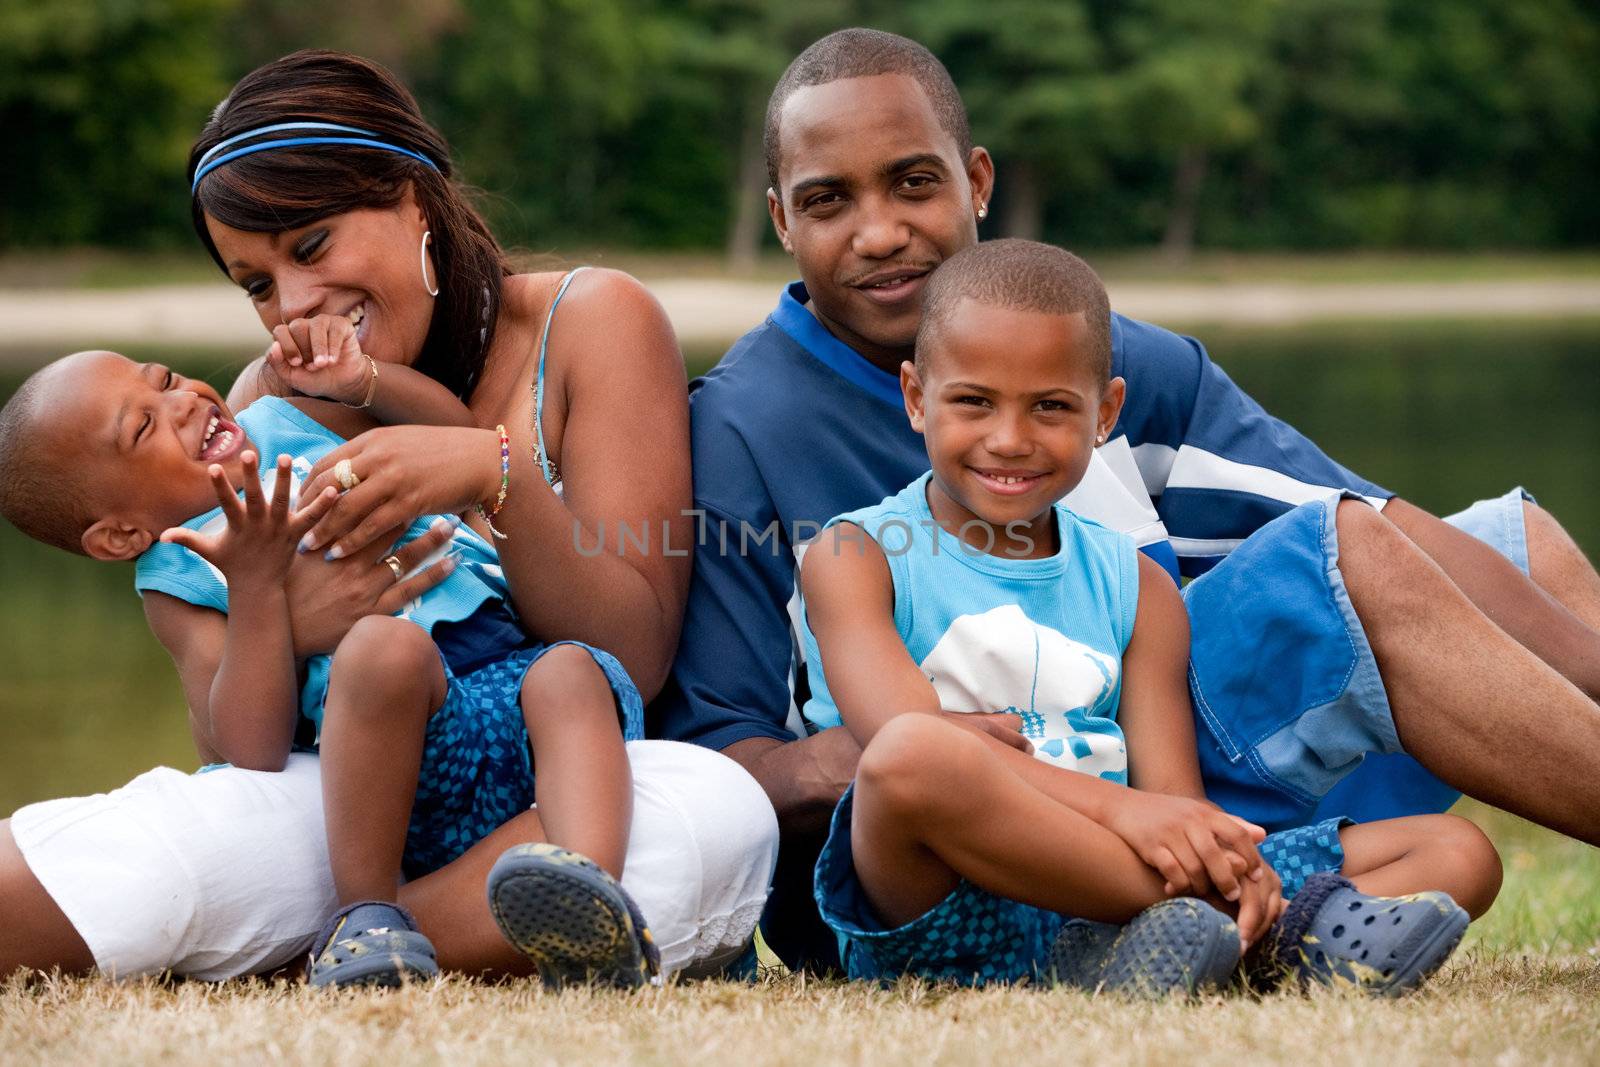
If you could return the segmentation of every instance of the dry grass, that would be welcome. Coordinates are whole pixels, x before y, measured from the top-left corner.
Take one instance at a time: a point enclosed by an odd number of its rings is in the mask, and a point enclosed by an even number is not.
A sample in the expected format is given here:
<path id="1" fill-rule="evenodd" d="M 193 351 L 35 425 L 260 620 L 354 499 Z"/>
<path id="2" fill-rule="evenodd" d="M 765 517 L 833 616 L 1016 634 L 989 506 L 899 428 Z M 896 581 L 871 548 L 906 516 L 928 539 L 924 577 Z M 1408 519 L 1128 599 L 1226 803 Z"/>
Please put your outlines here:
<path id="1" fill-rule="evenodd" d="M 634 996 L 578 990 L 552 997 L 528 982 L 491 986 L 454 978 L 392 994 L 323 994 L 285 983 L 239 982 L 222 985 L 58 979 L 0 982 L 0 1064 L 31 1064 L 279 1062 L 355 1065 L 605 1063 L 728 1065 L 932 1064 L 1085 1062 L 1239 1067 L 1256 1063 L 1381 1063 L 1386 1067 L 1455 1061 L 1505 1065 L 1600 1062 L 1600 852 L 1470 804 L 1463 809 L 1488 830 L 1506 856 L 1507 884 L 1496 910 L 1474 927 L 1457 958 L 1421 993 L 1397 1002 L 1375 1002 L 1325 990 L 1313 996 L 1217 997 L 1191 1003 L 1140 1004 L 1070 992 L 1021 989 L 958 991 L 909 982 L 887 989 L 774 975 L 755 985 L 722 982 L 676 985 Z"/>
<path id="2" fill-rule="evenodd" d="M 60 980 L 8 987 L 0 996 L 0 1058 L 14 1064 L 141 1062 L 212 1064 L 222 1061 L 363 1064 L 695 1063 L 700 1064 L 952 1064 L 992 1061 L 1223 1065 L 1256 1062 L 1412 1064 L 1467 1060 L 1500 1064 L 1594 1062 L 1600 1053 L 1600 973 L 1591 959 L 1501 957 L 1458 961 L 1422 994 L 1402 1001 L 1377 1003 L 1337 994 L 1143 1004 L 1071 993 L 1022 990 L 952 991 L 908 983 L 891 990 L 782 978 L 755 986 L 715 983 L 671 987 L 634 997 L 576 991 L 549 997 L 527 984 L 488 987 L 454 979 L 393 994 L 324 995 L 284 984 L 176 985 Z"/>

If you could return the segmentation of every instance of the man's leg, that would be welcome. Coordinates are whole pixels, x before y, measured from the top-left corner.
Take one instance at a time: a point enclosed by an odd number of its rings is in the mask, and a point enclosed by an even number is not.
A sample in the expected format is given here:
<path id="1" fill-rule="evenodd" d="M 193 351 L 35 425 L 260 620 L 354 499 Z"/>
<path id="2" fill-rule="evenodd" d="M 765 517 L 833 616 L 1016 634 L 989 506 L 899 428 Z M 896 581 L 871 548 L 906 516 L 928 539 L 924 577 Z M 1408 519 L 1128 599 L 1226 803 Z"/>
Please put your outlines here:
<path id="1" fill-rule="evenodd" d="M 1523 502 L 1523 514 L 1512 513 L 1511 520 L 1525 529 L 1526 560 L 1507 558 L 1507 546 L 1496 546 L 1398 499 L 1390 502 L 1382 514 L 1434 561 L 1480 612 L 1590 697 L 1600 699 L 1600 634 L 1594 622 L 1600 614 L 1600 578 L 1557 522 L 1540 508 Z M 1490 509 L 1511 503 L 1503 499 L 1478 505 Z"/>
<path id="2" fill-rule="evenodd" d="M 1393 501 L 1384 514 L 1435 547 L 1434 559 L 1481 609 L 1487 592 L 1494 589 L 1502 599 L 1522 601 L 1526 631 L 1536 636 L 1523 644 L 1561 671 L 1561 663 L 1536 638 L 1541 631 L 1566 635 L 1580 660 L 1600 665 L 1600 640 L 1588 631 L 1600 631 L 1600 577 L 1570 536 L 1549 513 L 1529 500 L 1519 488 L 1496 498 L 1481 500 L 1442 521 L 1504 558 L 1495 560 L 1478 545 L 1469 545 L 1468 559 L 1459 558 L 1460 534 L 1436 529 L 1440 523 L 1403 501 Z M 1358 769 L 1341 781 L 1318 805 L 1315 821 L 1342 815 L 1361 822 L 1411 815 L 1447 812 L 1461 795 L 1404 753 L 1370 754 Z M 1478 564 L 1486 565 L 1492 579 L 1486 582 Z M 1574 673 L 1562 672 L 1582 688 Z M 1425 536 L 1417 529 L 1432 530 L 1435 536 Z"/>
<path id="3" fill-rule="evenodd" d="M 1440 778 L 1472 796 L 1591 843 L 1600 845 L 1600 707 L 1579 689 L 1490 620 L 1410 537 L 1365 505 L 1345 500 L 1338 505 L 1339 569 L 1381 671 L 1402 747 Z"/>
<path id="4" fill-rule="evenodd" d="M 1531 579 L 1592 630 L 1600 633 L 1600 575 L 1568 533 L 1550 513 L 1532 502 L 1523 502 L 1523 508 Z"/>
<path id="5" fill-rule="evenodd" d="M 5 921 L 0 923 L 0 979 L 21 968 L 45 971 L 56 968 L 68 973 L 83 973 L 95 968 L 95 960 L 87 945 L 30 869 L 13 837 L 9 820 L 0 821 L 0 910 L 4 911 Z"/>

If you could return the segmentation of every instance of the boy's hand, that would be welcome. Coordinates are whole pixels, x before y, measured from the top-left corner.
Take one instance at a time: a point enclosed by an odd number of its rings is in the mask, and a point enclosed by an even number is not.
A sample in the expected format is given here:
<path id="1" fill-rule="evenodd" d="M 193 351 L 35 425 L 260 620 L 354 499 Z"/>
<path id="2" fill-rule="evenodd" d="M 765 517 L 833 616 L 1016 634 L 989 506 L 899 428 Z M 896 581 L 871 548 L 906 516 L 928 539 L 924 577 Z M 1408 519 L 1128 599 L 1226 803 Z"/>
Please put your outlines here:
<path id="1" fill-rule="evenodd" d="M 1264 829 L 1199 800 L 1129 790 L 1126 798 L 1115 806 L 1106 825 L 1166 880 L 1165 890 L 1169 896 L 1203 896 L 1213 890 L 1230 903 L 1240 901 L 1245 881 L 1260 881 L 1269 870 L 1254 846 L 1266 837 Z"/>
<path id="2" fill-rule="evenodd" d="M 304 395 L 323 398 L 358 407 L 367 399 L 372 382 L 372 366 L 361 350 L 356 337 L 356 327 L 345 316 L 319 315 L 308 319 L 297 319 L 273 328 L 274 341 L 266 353 L 266 362 L 282 381 L 297 392 Z"/>
<path id="3" fill-rule="evenodd" d="M 1246 949 L 1264 935 L 1281 916 L 1286 905 L 1280 879 L 1270 865 L 1261 863 L 1261 877 L 1242 879 L 1241 893 L 1237 903 L 1236 919 L 1243 948 Z"/>
<path id="4" fill-rule="evenodd" d="M 228 526 L 213 536 L 180 526 L 163 531 L 161 541 L 186 547 L 221 570 L 231 586 L 283 586 L 299 540 L 328 509 L 338 495 L 332 486 L 292 514 L 288 502 L 292 456 L 278 456 L 274 496 L 269 505 L 262 489 L 255 452 L 246 449 L 241 456 L 244 498 L 242 503 L 222 466 L 213 464 L 208 471 Z"/>

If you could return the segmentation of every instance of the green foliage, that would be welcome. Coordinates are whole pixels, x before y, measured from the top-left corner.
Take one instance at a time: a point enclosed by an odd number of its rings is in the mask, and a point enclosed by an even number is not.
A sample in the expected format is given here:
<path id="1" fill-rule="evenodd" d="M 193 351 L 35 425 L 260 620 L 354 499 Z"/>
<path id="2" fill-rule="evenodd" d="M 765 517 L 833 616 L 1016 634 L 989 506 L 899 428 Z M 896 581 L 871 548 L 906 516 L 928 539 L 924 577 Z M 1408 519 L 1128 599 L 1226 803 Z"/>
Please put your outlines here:
<path id="1" fill-rule="evenodd" d="M 0 0 L 0 127 L 5 130 L 7 162 L 0 177 L 0 245 L 42 245 L 86 242 L 153 243 L 180 239 L 188 218 L 183 177 L 189 140 L 206 111 L 227 88 L 217 51 L 220 27 L 231 0 Z"/>
<path id="2" fill-rule="evenodd" d="M 487 191 L 490 218 L 508 242 L 542 249 L 620 243 L 752 252 L 763 231 L 759 128 L 769 87 L 798 49 L 828 30 L 857 23 L 904 32 L 926 43 L 947 62 L 970 108 L 975 136 L 998 160 L 997 226 L 1086 248 L 1161 243 L 1178 254 L 1194 243 L 1223 247 L 1570 247 L 1600 243 L 1600 199 L 1586 195 L 1600 166 L 1600 12 L 1587 0 L 1527 0 L 1502 6 L 1438 0 L 930 0 L 914 5 L 864 0 L 344 0 L 332 19 L 323 0 L 0 0 L 0 102 L 10 157 L 0 177 L 0 244 L 147 243 L 184 240 L 184 149 L 232 77 L 291 49 L 311 45 L 361 50 L 398 70 L 452 141 L 466 177 Z"/>

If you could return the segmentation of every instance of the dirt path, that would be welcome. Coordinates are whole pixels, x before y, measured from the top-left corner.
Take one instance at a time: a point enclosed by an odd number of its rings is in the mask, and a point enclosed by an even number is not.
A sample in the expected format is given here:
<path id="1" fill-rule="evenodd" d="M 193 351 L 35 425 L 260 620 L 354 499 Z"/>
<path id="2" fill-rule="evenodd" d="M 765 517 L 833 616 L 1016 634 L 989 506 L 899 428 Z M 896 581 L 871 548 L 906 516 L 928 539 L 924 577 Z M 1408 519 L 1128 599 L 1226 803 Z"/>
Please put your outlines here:
<path id="1" fill-rule="evenodd" d="M 1111 286 L 1113 306 L 1125 313 L 1155 322 L 1189 325 L 1203 323 L 1282 324 L 1331 319 L 1460 318 L 1520 316 L 1600 316 L 1600 279 L 1533 280 L 1379 284 L 1368 283 L 1195 285 L 1134 283 Z M 112 290 L 0 289 L 0 361 L 8 351 L 141 341 L 152 344 L 253 346 L 264 334 L 246 299 L 223 283 Z M 727 343 L 761 320 L 771 309 L 778 293 L 771 283 L 707 280 L 651 281 L 685 347 Z"/>

